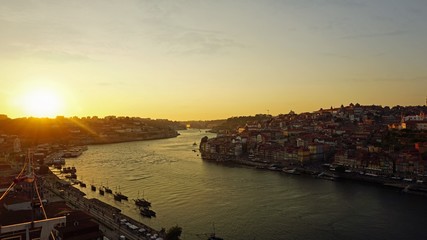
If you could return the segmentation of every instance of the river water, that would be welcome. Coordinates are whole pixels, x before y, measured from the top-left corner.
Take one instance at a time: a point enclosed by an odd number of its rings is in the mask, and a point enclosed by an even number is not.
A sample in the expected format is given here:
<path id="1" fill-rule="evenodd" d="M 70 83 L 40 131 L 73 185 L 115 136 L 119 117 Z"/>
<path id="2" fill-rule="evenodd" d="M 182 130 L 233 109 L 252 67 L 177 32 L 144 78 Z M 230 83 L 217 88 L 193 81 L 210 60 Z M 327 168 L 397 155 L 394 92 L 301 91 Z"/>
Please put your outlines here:
<path id="1" fill-rule="evenodd" d="M 177 225 L 183 228 L 182 240 L 205 239 L 215 229 L 216 235 L 228 240 L 251 239 L 326 239 L 427 239 L 426 225 L 424 220 L 427 215 L 427 199 L 423 197 L 406 195 L 395 191 L 379 187 L 355 183 L 330 181 L 246 168 L 225 166 L 201 160 L 193 143 L 198 143 L 203 136 L 214 137 L 212 133 L 192 129 L 183 131 L 177 138 L 114 144 L 89 146 L 89 149 L 76 159 L 67 159 L 66 166 L 76 166 L 78 178 L 86 183 L 88 188 L 79 188 L 86 193 L 88 198 L 97 198 L 121 209 L 124 213 L 156 229 L 167 228 Z M 152 219 L 142 218 L 132 200 L 138 197 L 144 197 L 152 202 L 152 209 L 157 212 L 157 217 Z M 111 194 L 103 196 L 90 190 L 90 184 L 107 186 L 128 196 L 130 201 L 115 202 Z"/>

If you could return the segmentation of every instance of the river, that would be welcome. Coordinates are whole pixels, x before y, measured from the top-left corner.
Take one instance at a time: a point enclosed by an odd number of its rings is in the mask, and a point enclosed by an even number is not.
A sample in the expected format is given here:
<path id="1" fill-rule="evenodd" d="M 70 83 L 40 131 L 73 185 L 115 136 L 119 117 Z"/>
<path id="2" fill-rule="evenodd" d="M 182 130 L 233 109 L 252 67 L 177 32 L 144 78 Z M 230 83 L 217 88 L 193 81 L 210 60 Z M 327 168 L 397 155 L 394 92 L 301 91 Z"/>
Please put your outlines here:
<path id="1" fill-rule="evenodd" d="M 216 235 L 226 240 L 255 239 L 265 240 L 286 239 L 427 239 L 424 218 L 427 214 L 427 198 L 408 195 L 380 187 L 348 182 L 337 182 L 240 167 L 233 167 L 202 161 L 193 143 L 199 143 L 202 136 L 215 137 L 212 133 L 192 129 L 183 131 L 177 138 L 91 146 L 78 158 L 66 160 L 66 166 L 76 166 L 78 178 L 86 183 L 88 188 L 78 188 L 85 192 L 88 198 L 97 198 L 121 209 L 123 213 L 159 230 L 177 225 L 183 228 L 182 239 L 191 240 L 205 239 L 215 229 Z M 142 218 L 132 200 L 139 196 L 148 199 L 152 204 L 152 209 L 157 212 L 157 217 L 152 219 Z M 115 202 L 111 194 L 103 196 L 90 190 L 90 184 L 107 186 L 128 196 L 130 201 Z"/>

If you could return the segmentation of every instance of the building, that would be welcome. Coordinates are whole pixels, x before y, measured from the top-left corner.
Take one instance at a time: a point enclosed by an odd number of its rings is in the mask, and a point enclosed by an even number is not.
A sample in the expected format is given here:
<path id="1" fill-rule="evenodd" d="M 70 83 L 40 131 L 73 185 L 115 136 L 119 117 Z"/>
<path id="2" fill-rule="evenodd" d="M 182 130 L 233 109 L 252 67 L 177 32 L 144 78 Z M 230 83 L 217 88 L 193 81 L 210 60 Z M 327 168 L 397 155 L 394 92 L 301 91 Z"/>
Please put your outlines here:
<path id="1" fill-rule="evenodd" d="M 72 211 L 67 213 L 66 214 L 66 224 L 58 225 L 53 231 L 55 236 L 57 240 L 99 240 L 103 239 L 103 234 L 99 229 L 99 225 L 92 217 L 85 213 L 81 211 Z"/>

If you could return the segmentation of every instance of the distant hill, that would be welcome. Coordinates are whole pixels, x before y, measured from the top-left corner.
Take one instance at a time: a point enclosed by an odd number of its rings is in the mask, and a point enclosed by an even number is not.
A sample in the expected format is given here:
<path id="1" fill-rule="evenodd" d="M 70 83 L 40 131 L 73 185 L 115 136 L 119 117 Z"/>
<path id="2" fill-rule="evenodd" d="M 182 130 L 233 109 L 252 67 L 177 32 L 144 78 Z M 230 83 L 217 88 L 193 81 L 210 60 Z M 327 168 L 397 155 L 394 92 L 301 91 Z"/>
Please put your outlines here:
<path id="1" fill-rule="evenodd" d="M 212 128 L 213 133 L 214 132 L 223 131 L 235 131 L 240 127 L 244 127 L 247 123 L 256 122 L 262 122 L 270 119 L 273 117 L 270 115 L 262 114 L 258 114 L 254 116 L 245 116 L 233 117 L 229 118 L 218 125 Z"/>
<path id="2" fill-rule="evenodd" d="M 187 126 L 187 127 L 201 129 L 212 129 L 217 127 L 223 124 L 223 123 L 227 121 L 223 119 L 219 120 L 215 120 L 199 121 L 181 121 L 180 123 Z"/>

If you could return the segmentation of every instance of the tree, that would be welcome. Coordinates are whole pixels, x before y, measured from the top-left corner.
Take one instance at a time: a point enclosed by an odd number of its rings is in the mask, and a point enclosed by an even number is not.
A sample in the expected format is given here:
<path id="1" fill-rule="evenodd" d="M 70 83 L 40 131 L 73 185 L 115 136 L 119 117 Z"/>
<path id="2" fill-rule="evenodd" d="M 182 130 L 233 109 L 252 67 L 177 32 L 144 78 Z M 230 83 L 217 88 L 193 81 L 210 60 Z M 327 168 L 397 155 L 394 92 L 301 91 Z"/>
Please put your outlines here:
<path id="1" fill-rule="evenodd" d="M 165 238 L 165 240 L 180 240 L 180 237 L 182 232 L 182 228 L 176 225 L 176 226 L 170 228 L 167 232 Z"/>
<path id="2" fill-rule="evenodd" d="M 206 136 L 205 136 L 201 139 L 201 143 L 206 143 L 208 141 L 208 137 Z"/>

